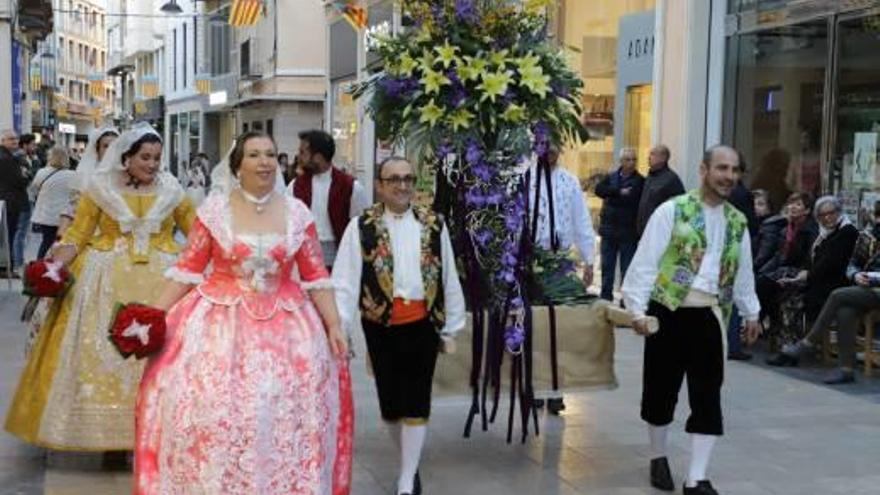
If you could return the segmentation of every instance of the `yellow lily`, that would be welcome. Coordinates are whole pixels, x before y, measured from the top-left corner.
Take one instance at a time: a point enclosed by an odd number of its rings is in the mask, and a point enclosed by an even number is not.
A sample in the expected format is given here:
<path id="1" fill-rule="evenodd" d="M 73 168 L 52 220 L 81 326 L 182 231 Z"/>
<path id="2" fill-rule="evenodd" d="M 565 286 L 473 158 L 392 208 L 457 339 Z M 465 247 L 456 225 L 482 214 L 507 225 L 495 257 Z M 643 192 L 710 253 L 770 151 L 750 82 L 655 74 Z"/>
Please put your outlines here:
<path id="1" fill-rule="evenodd" d="M 520 85 L 529 89 L 533 94 L 540 95 L 543 99 L 550 90 L 549 81 L 550 83 L 550 77 L 544 74 L 541 67 L 535 67 L 525 70 L 521 70 L 519 71 L 521 78 Z"/>
<path id="2" fill-rule="evenodd" d="M 519 71 L 523 71 L 535 68 L 540 68 L 539 63 L 540 60 L 538 56 L 530 52 L 526 56 L 516 59 L 515 62 L 517 64 Z"/>
<path id="3" fill-rule="evenodd" d="M 459 75 L 463 81 L 474 80 L 478 80 L 485 71 L 488 63 L 485 59 L 469 56 L 464 57 L 465 64 L 458 69 Z"/>
<path id="4" fill-rule="evenodd" d="M 447 69 L 453 62 L 459 60 L 456 54 L 459 50 L 459 47 L 450 45 L 448 40 L 445 40 L 444 44 L 435 48 L 438 55 L 437 60 Z"/>
<path id="5" fill-rule="evenodd" d="M 486 73 L 482 75 L 482 82 L 476 88 L 482 91 L 481 101 L 488 99 L 495 103 L 495 98 L 502 95 L 507 91 L 508 87 L 513 81 L 511 71 L 500 71 L 493 73 Z"/>
<path id="6" fill-rule="evenodd" d="M 499 67 L 503 68 L 507 61 L 509 50 L 505 49 L 500 51 L 494 51 L 489 55 L 489 59 L 492 64 Z"/>
<path id="7" fill-rule="evenodd" d="M 413 72 L 418 66 L 418 62 L 408 53 L 404 53 L 400 58 L 399 63 L 397 66 L 397 70 L 400 75 L 411 76 Z"/>
<path id="8" fill-rule="evenodd" d="M 426 94 L 438 94 L 442 86 L 451 84 L 450 79 L 446 77 L 443 73 L 429 69 L 425 71 L 423 76 L 420 80 L 420 83 L 424 86 Z"/>
<path id="9" fill-rule="evenodd" d="M 466 129 L 470 127 L 470 121 L 475 115 L 466 109 L 463 108 L 459 109 L 450 116 L 448 120 L 453 127 L 453 131 L 458 131 L 460 127 Z"/>
<path id="10" fill-rule="evenodd" d="M 433 126 L 444 116 L 444 110 L 436 104 L 433 98 L 427 104 L 420 109 L 420 116 L 419 123 L 428 123 Z"/>
<path id="11" fill-rule="evenodd" d="M 519 105 L 515 104 L 509 104 L 502 116 L 503 119 L 513 123 L 519 122 L 525 120 L 526 115 L 525 112 L 525 108 Z"/>
<path id="12" fill-rule="evenodd" d="M 422 71 L 427 71 L 432 70 L 436 62 L 436 58 L 435 58 L 430 50 L 424 49 L 421 56 L 418 60 L 419 66 Z"/>

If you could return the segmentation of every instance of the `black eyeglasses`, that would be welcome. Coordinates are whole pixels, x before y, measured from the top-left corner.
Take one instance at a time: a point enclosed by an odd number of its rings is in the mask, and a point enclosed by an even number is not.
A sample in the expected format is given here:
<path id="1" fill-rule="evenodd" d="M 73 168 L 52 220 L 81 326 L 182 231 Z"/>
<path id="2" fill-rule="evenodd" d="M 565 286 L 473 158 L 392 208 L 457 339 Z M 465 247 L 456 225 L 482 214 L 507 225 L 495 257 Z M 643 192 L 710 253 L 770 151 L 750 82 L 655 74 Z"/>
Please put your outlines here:
<path id="1" fill-rule="evenodd" d="M 395 186 L 406 186 L 410 187 L 414 185 L 416 181 L 416 177 L 412 175 L 405 176 L 393 176 L 385 178 L 379 178 L 378 180 L 386 184 L 389 184 Z"/>

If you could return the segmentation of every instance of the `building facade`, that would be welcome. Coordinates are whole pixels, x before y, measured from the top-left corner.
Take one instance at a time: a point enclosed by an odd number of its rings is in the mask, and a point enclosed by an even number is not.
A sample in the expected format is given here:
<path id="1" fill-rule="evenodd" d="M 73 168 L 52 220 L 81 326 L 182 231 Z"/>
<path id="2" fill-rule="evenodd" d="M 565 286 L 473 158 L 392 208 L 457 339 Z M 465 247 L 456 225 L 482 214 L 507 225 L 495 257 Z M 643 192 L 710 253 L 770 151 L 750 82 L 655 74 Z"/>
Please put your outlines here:
<path id="1" fill-rule="evenodd" d="M 19 133 L 30 132 L 32 119 L 31 110 L 31 94 L 39 88 L 32 88 L 29 79 L 31 62 L 43 58 L 39 50 L 39 43 L 51 33 L 53 28 L 53 10 L 51 0 L 0 0 L 0 96 L 0 129 L 14 129 Z"/>
<path id="2" fill-rule="evenodd" d="M 106 1 L 102 0 L 54 0 L 55 30 L 39 47 L 40 58 L 31 65 L 32 84 L 42 81 L 40 91 L 34 95 L 33 112 L 33 129 L 54 132 L 55 140 L 71 147 L 84 146 L 90 131 L 109 117 L 113 107 L 114 92 L 108 83 L 107 71 L 108 65 Z M 33 77 L 39 70 L 40 78 Z"/>
<path id="3" fill-rule="evenodd" d="M 166 66 L 167 113 L 165 125 L 169 152 L 178 169 L 198 152 L 205 152 L 213 163 L 223 158 L 237 134 L 250 130 L 262 131 L 274 136 L 280 152 L 295 153 L 298 143 L 297 134 L 303 130 L 324 127 L 324 105 L 327 58 L 322 41 L 325 37 L 322 4 L 308 0 L 267 1 L 256 24 L 248 27 L 234 27 L 228 24 L 230 1 L 179 2 L 185 15 L 169 22 L 166 30 L 165 41 L 169 62 Z"/>
<path id="4" fill-rule="evenodd" d="M 136 121 L 148 121 L 161 132 L 165 124 L 164 109 L 165 78 L 161 77 L 167 58 L 164 34 L 169 17 L 161 15 L 160 7 L 165 3 L 160 0 L 108 0 L 108 10 L 114 14 L 108 24 L 108 42 L 109 58 L 107 74 L 112 78 L 112 86 L 118 96 L 114 109 L 114 122 L 124 129 Z"/>

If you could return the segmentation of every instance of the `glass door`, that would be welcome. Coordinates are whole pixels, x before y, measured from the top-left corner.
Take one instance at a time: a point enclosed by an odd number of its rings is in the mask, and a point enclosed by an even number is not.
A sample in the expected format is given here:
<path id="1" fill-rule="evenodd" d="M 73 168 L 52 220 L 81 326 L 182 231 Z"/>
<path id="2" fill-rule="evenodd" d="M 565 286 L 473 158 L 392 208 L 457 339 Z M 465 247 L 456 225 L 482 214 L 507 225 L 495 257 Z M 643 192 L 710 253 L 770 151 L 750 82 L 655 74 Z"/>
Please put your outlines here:
<path id="1" fill-rule="evenodd" d="M 837 25 L 837 73 L 835 93 L 834 118 L 829 176 L 830 189 L 844 199 L 847 211 L 853 219 L 865 220 L 865 213 L 873 210 L 873 204 L 880 199 L 880 170 L 877 153 L 880 142 L 880 42 L 880 13 L 853 17 L 841 17 Z"/>

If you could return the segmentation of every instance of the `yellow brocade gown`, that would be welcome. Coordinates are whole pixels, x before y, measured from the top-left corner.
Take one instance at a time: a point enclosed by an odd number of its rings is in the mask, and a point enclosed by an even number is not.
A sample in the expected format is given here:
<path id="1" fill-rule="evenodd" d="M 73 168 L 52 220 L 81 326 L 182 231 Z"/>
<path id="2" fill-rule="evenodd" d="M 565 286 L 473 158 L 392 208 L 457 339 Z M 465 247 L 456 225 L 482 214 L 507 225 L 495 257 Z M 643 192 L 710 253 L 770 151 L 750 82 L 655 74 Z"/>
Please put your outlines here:
<path id="1" fill-rule="evenodd" d="M 79 254 L 70 267 L 76 282 L 65 295 L 53 302 L 26 363 L 6 419 L 6 430 L 30 443 L 55 450 L 95 451 L 132 450 L 134 443 L 134 407 L 144 361 L 122 358 L 108 339 L 108 330 L 116 303 L 138 302 L 153 304 L 161 291 L 164 272 L 175 260 L 180 247 L 173 239 L 175 225 L 187 232 L 196 214 L 188 198 L 184 199 L 162 222 L 159 232 L 149 235 L 149 248 L 137 250 L 134 235 L 120 231 L 120 224 L 100 208 L 88 195 L 83 194 L 73 222 L 60 243 L 76 246 Z M 143 218 L 156 200 L 156 194 L 124 194 L 121 195 L 134 217 Z"/>

